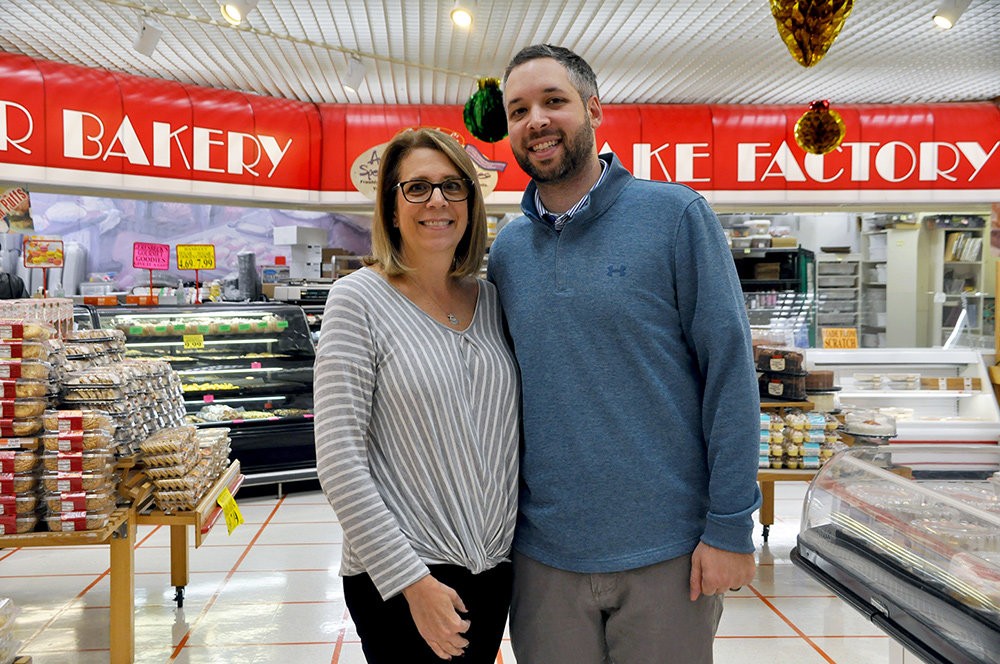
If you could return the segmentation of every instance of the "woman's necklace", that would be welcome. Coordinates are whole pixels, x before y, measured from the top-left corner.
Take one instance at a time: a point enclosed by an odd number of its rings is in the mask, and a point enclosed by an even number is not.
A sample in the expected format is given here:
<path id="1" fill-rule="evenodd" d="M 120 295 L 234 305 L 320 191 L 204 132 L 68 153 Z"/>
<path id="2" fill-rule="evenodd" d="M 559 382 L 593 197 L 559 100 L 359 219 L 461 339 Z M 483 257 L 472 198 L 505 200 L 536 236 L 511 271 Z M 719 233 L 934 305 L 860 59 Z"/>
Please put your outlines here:
<path id="1" fill-rule="evenodd" d="M 445 316 L 451 325 L 457 326 L 461 323 L 456 315 L 448 311 L 415 279 L 411 275 L 406 275 L 409 279 L 417 288 L 423 294 L 434 303 Z"/>

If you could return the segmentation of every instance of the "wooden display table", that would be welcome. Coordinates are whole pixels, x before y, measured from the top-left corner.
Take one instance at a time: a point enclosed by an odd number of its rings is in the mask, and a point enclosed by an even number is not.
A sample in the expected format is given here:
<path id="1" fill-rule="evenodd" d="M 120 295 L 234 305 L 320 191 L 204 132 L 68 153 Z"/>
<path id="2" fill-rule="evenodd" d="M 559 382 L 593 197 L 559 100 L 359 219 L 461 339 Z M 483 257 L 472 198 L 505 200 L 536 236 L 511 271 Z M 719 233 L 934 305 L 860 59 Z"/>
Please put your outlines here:
<path id="1" fill-rule="evenodd" d="M 762 502 L 759 514 L 759 519 L 763 529 L 763 541 L 768 542 L 770 526 L 774 524 L 774 483 L 778 481 L 811 481 L 818 469 L 772 469 L 760 468 L 757 474 L 757 479 L 760 486 L 762 497 Z M 773 411 L 781 413 L 791 409 L 810 411 L 813 407 L 813 403 L 806 401 L 762 401 L 759 408 L 763 411 Z"/>
<path id="2" fill-rule="evenodd" d="M 152 507 L 152 493 L 151 488 L 134 503 L 139 506 L 136 522 L 142 525 L 167 525 L 170 529 L 171 584 L 176 588 L 174 600 L 179 608 L 183 607 L 185 588 L 189 581 L 189 549 L 188 526 L 193 526 L 195 538 L 195 548 L 199 548 L 223 511 L 216 501 L 226 487 L 234 496 L 246 477 L 240 471 L 240 464 L 238 460 L 234 460 L 226 471 L 219 477 L 193 510 L 187 511 L 166 512 Z"/>
<path id="3" fill-rule="evenodd" d="M 110 664 L 129 664 L 134 661 L 134 552 L 136 525 L 130 508 L 118 508 L 113 512 L 107 525 L 99 530 L 76 532 L 37 532 L 9 535 L 0 535 L 0 548 L 97 545 L 110 544 Z M 16 660 L 17 664 L 30 658 L 21 657 Z"/>

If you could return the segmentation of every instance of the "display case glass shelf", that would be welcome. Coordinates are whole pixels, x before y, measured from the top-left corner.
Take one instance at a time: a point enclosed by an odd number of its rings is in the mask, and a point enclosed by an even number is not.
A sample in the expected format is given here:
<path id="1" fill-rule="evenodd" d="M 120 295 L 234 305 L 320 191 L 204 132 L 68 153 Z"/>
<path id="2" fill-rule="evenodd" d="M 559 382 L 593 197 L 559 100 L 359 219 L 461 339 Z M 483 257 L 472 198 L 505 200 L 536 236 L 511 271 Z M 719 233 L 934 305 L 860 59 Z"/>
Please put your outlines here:
<path id="1" fill-rule="evenodd" d="M 312 369 L 315 355 L 313 342 L 302 308 L 291 304 L 261 303 L 228 305 L 212 304 L 142 308 L 125 307 L 96 310 L 101 328 L 116 328 L 126 333 L 126 356 L 166 359 L 181 378 L 188 420 L 200 427 L 230 427 L 233 453 L 250 479 L 257 473 L 315 468 L 312 417 Z"/>
<path id="2" fill-rule="evenodd" d="M 820 469 L 807 490 L 794 561 L 926 661 L 943 664 L 994 664 L 1000 649 L 1000 446 L 964 445 L 891 445 L 853 448 L 832 458 Z"/>

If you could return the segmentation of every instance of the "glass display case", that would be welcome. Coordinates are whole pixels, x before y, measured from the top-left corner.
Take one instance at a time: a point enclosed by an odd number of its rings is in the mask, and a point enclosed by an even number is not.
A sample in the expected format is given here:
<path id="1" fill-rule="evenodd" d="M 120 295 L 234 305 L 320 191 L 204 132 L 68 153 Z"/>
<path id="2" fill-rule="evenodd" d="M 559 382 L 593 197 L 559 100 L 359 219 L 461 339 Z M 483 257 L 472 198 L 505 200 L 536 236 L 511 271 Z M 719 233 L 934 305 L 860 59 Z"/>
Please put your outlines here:
<path id="1" fill-rule="evenodd" d="M 797 545 L 792 555 L 794 561 L 926 662 L 945 664 L 994 664 L 1000 649 L 1000 447 L 981 445 L 891 445 L 853 448 L 837 455 L 821 468 L 807 490 Z"/>
<path id="2" fill-rule="evenodd" d="M 96 310 L 100 328 L 117 328 L 126 333 L 126 356 L 166 359 L 181 378 L 188 420 L 200 427 L 230 427 L 233 458 L 238 458 L 249 483 L 277 482 L 316 476 L 312 413 L 312 375 L 315 351 L 303 310 L 295 305 L 272 303 L 228 304 L 207 303 L 202 305 L 112 308 Z"/>

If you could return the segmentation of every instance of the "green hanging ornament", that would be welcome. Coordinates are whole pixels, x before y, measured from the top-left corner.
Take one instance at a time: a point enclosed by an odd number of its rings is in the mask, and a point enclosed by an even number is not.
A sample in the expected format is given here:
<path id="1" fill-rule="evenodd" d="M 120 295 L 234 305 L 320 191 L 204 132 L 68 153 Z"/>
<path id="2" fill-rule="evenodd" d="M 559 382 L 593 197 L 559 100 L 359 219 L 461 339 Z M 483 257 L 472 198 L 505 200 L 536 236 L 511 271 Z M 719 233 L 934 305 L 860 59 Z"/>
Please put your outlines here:
<path id="1" fill-rule="evenodd" d="M 478 89 L 467 101 L 464 108 L 464 122 L 466 127 L 475 138 L 491 143 L 503 139 L 507 134 L 507 125 L 499 79 L 493 78 L 480 78 L 478 82 Z"/>

